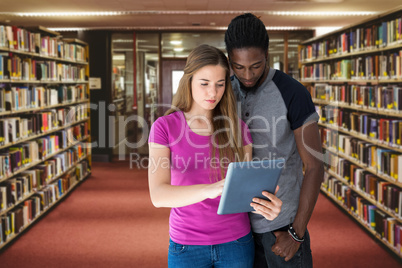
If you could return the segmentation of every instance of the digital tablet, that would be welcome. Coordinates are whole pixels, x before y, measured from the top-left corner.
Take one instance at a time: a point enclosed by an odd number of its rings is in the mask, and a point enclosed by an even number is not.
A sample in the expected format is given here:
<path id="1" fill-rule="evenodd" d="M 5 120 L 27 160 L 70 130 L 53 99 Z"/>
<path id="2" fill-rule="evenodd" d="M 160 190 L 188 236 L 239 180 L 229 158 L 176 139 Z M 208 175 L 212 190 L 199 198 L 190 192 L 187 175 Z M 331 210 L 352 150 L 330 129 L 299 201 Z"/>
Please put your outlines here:
<path id="1" fill-rule="evenodd" d="M 261 194 L 264 190 L 274 194 L 284 164 L 284 159 L 276 159 L 274 160 L 253 161 L 247 162 L 233 162 L 229 164 L 221 197 L 217 213 L 221 215 L 228 214 L 254 211 L 253 207 L 249 206 L 255 196 L 256 197 L 268 200 L 267 198 Z"/>

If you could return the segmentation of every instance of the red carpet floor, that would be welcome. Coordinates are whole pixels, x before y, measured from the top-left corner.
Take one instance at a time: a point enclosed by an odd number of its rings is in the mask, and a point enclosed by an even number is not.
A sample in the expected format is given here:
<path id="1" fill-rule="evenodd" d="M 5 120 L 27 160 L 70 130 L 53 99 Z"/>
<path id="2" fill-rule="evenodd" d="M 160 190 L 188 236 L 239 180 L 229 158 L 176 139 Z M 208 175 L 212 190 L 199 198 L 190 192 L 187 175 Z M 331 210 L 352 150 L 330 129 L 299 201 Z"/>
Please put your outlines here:
<path id="1" fill-rule="evenodd" d="M 149 199 L 147 179 L 147 170 L 130 169 L 128 163 L 94 163 L 92 176 L 76 188 L 67 198 L 13 243 L 0 253 L 0 267 L 14 268 L 27 267 L 31 268 L 58 267 L 98 267 L 132 267 L 157 268 L 167 267 L 168 231 L 168 221 L 169 209 L 155 209 Z M 309 225 L 309 230 L 311 235 L 314 267 L 352 267 L 361 268 L 379 267 L 383 268 L 398 267 L 402 265 L 369 236 L 352 220 L 321 195 Z"/>

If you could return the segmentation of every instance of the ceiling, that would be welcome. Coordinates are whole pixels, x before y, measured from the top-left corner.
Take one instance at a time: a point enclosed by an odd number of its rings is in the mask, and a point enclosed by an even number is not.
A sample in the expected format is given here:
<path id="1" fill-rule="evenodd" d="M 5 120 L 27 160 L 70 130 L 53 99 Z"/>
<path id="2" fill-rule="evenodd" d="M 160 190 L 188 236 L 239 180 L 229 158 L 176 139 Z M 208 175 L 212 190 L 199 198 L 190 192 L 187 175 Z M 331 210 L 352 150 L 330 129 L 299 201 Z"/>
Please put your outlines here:
<path id="1" fill-rule="evenodd" d="M 40 25 L 55 31 L 61 32 L 63 36 L 67 36 L 67 31 L 108 29 L 123 33 L 115 33 L 113 37 L 113 47 L 114 53 L 124 53 L 133 51 L 132 30 L 151 31 L 162 31 L 162 54 L 166 57 L 186 57 L 191 49 L 204 42 L 225 50 L 223 39 L 224 30 L 235 16 L 248 12 L 252 12 L 261 18 L 269 30 L 308 30 L 308 37 L 303 37 L 304 33 L 300 31 L 294 32 L 295 36 L 289 35 L 289 42 L 293 41 L 297 44 L 311 36 L 314 29 L 317 35 L 367 19 L 380 13 L 396 8 L 401 4 L 401 0 L 246 0 L 62 0 L 0 0 L 0 25 L 14 25 L 22 27 L 36 26 Z M 137 50 L 145 52 L 147 56 L 157 58 L 158 42 L 156 35 L 143 33 L 137 35 Z M 270 54 L 283 54 L 283 37 L 279 32 L 270 32 Z M 185 49 L 181 52 L 174 52 L 175 46 L 171 45 L 170 41 L 179 39 L 184 43 L 179 46 Z M 297 48 L 291 48 L 293 44 L 289 44 L 289 51 L 297 52 Z M 350 12 L 360 12 L 360 15 L 351 15 Z M 344 12 L 340 15 L 334 15 L 335 12 Z M 304 15 L 300 12 L 310 12 Z M 220 30 L 211 34 L 211 31 Z"/>
<path id="2" fill-rule="evenodd" d="M 118 29 L 159 30 L 224 30 L 232 18 L 246 11 L 250 11 L 261 17 L 262 21 L 269 27 L 300 27 L 304 29 L 311 29 L 317 27 L 340 27 L 349 25 L 368 18 L 376 12 L 382 12 L 392 9 L 401 4 L 400 0 L 263 0 L 62 0 L 0 0 L 0 24 L 23 26 L 41 25 L 50 28 Z M 50 16 L 23 16 L 16 14 L 22 12 L 32 13 L 41 12 L 122 12 L 122 14 L 111 14 L 104 16 L 85 14 L 69 16 L 62 14 L 54 14 Z M 333 16 L 327 13 L 308 14 L 309 16 L 277 14 L 278 11 L 283 12 L 373 12 L 369 15 L 351 16 L 352 15 Z"/>

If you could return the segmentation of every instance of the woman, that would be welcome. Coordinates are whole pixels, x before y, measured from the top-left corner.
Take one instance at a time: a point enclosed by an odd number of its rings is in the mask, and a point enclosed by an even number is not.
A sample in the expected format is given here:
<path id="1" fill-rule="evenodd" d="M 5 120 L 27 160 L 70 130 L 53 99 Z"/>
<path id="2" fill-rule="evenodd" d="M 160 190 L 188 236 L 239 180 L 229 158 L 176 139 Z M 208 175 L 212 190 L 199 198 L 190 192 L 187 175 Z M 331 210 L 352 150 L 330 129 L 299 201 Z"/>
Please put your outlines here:
<path id="1" fill-rule="evenodd" d="M 149 183 L 151 199 L 155 207 L 170 207 L 170 240 L 168 260 L 169 267 L 253 267 L 254 245 L 247 212 L 227 215 L 218 215 L 217 210 L 224 183 L 225 171 L 229 161 L 250 161 L 252 152 L 251 137 L 247 127 L 237 116 L 235 99 L 231 87 L 229 66 L 226 56 L 218 49 L 205 44 L 194 49 L 189 55 L 178 90 L 173 101 L 173 108 L 168 111 L 165 116 L 158 118 L 152 126 L 149 138 Z M 272 220 L 279 214 L 282 202 L 272 194 L 264 193 L 271 201 L 265 208 L 265 214 L 269 211 L 268 220 Z M 259 214 L 261 207 L 256 203 L 266 202 L 259 199 L 251 204 Z"/>

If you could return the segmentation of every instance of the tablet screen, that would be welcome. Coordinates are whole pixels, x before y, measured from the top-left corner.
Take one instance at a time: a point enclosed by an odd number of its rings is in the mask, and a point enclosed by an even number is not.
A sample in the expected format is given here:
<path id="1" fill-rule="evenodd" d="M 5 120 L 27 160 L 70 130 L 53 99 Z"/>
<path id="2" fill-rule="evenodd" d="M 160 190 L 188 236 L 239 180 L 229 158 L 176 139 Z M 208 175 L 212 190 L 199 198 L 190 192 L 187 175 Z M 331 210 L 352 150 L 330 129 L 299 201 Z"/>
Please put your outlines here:
<path id="1" fill-rule="evenodd" d="M 284 159 L 276 159 L 274 160 L 253 161 L 245 162 L 233 162 L 229 164 L 225 182 L 217 213 L 221 215 L 226 214 L 238 213 L 254 211 L 254 209 L 249 205 L 254 197 L 268 199 L 262 195 L 263 190 L 274 193 L 282 170 L 284 165 Z"/>

